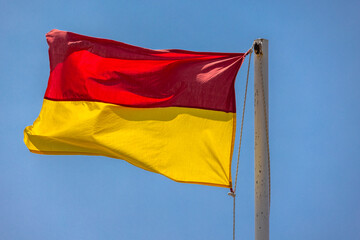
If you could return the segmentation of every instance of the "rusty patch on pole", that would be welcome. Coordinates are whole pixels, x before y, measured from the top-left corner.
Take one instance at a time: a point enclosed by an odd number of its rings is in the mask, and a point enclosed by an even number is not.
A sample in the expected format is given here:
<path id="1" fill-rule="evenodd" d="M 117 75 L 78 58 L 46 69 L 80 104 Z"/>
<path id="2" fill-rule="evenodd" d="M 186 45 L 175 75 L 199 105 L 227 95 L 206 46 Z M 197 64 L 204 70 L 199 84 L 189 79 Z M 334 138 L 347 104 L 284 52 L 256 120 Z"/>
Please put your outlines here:
<path id="1" fill-rule="evenodd" d="M 256 41 L 254 44 L 254 50 L 255 54 L 258 54 L 256 55 L 261 54 L 262 54 L 262 46 L 261 42 Z"/>

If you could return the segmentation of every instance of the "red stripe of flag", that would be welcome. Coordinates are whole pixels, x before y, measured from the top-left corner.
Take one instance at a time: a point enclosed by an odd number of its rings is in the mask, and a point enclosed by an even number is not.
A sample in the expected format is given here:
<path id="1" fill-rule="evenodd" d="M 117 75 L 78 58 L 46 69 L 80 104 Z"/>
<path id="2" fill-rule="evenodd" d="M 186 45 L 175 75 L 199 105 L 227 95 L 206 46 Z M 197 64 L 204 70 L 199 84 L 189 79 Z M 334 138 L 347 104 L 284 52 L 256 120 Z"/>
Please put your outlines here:
<path id="1" fill-rule="evenodd" d="M 190 107 L 224 111 L 229 112 L 235 112 L 235 100 L 234 83 L 237 72 L 243 62 L 244 54 L 222 53 L 205 53 L 180 50 L 153 50 L 141 48 L 109 40 L 88 37 L 72 33 L 54 30 L 47 34 L 49 48 L 51 71 L 47 90 L 44 97 L 53 100 L 73 100 L 99 101 L 133 107 Z"/>

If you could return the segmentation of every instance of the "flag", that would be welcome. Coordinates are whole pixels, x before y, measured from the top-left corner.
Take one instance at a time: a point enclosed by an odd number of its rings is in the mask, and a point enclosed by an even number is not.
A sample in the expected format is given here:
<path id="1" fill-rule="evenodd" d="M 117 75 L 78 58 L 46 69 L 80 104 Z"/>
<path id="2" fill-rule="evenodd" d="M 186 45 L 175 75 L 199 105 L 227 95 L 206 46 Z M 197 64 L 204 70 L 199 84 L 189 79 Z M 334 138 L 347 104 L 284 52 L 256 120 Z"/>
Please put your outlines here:
<path id="1" fill-rule="evenodd" d="M 225 187 L 231 187 L 231 164 L 234 142 L 236 119 L 236 107 L 234 85 L 236 75 L 246 54 L 242 53 L 218 53 L 177 50 L 154 50 L 142 48 L 111 40 L 90 37 L 63 31 L 53 30 L 45 35 L 49 46 L 50 74 L 40 114 L 33 124 L 24 129 L 24 142 L 32 153 L 62 155 L 98 155 L 121 159 L 143 169 L 164 175 L 174 181 Z"/>

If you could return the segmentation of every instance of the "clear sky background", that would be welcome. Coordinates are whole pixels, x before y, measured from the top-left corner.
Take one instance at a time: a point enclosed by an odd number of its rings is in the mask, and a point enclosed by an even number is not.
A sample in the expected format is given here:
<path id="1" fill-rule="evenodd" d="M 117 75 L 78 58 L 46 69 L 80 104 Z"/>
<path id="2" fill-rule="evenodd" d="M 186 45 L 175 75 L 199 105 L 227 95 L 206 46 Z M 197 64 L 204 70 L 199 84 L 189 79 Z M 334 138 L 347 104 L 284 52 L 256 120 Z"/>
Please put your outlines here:
<path id="1" fill-rule="evenodd" d="M 76 156 L 45 156 L 30 153 L 23 142 L 23 129 L 37 118 L 40 111 L 49 73 L 46 33 L 54 28 L 92 36 L 112 39 L 152 49 L 166 49 L 173 48 L 200 51 L 245 52 L 256 38 L 269 38 L 269 105 L 272 194 L 270 222 L 270 238 L 283 240 L 324 239 L 360 239 L 360 76 L 360 24 L 360 1 L 320 0 L 284 1 L 203 1 L 199 0 L 119 1 L 20 1 L 0 0 L 0 102 L 1 106 L 0 131 L 0 240 L 127 239 L 200 239 L 232 239 L 232 199 L 227 195 L 228 189 L 174 182 L 160 175 L 144 171 L 121 160 L 102 157 Z M 238 183 L 237 206 L 237 239 L 254 239 L 253 67 L 252 68 Z M 247 59 L 238 75 L 236 86 L 239 114 L 241 110 L 247 63 Z"/>

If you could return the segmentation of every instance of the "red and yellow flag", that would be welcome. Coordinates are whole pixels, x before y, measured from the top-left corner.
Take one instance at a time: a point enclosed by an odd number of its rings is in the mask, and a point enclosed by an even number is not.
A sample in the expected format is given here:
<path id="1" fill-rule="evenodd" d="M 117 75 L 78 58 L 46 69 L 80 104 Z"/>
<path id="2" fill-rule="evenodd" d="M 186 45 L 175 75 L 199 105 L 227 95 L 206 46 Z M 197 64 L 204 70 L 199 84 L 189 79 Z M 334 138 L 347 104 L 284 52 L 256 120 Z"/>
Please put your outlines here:
<path id="1" fill-rule="evenodd" d="M 26 126 L 24 142 L 31 152 L 43 154 L 66 154 L 101 155 L 121 159 L 146 170 L 162 174 L 178 182 L 194 183 L 225 187 L 231 187 L 231 163 L 235 132 L 236 116 L 234 82 L 238 71 L 245 57 L 244 53 L 215 53 L 178 50 L 150 50 L 110 40 L 89 37 L 53 29 L 46 36 L 49 45 L 50 75 L 40 114 L 32 126 Z"/>

